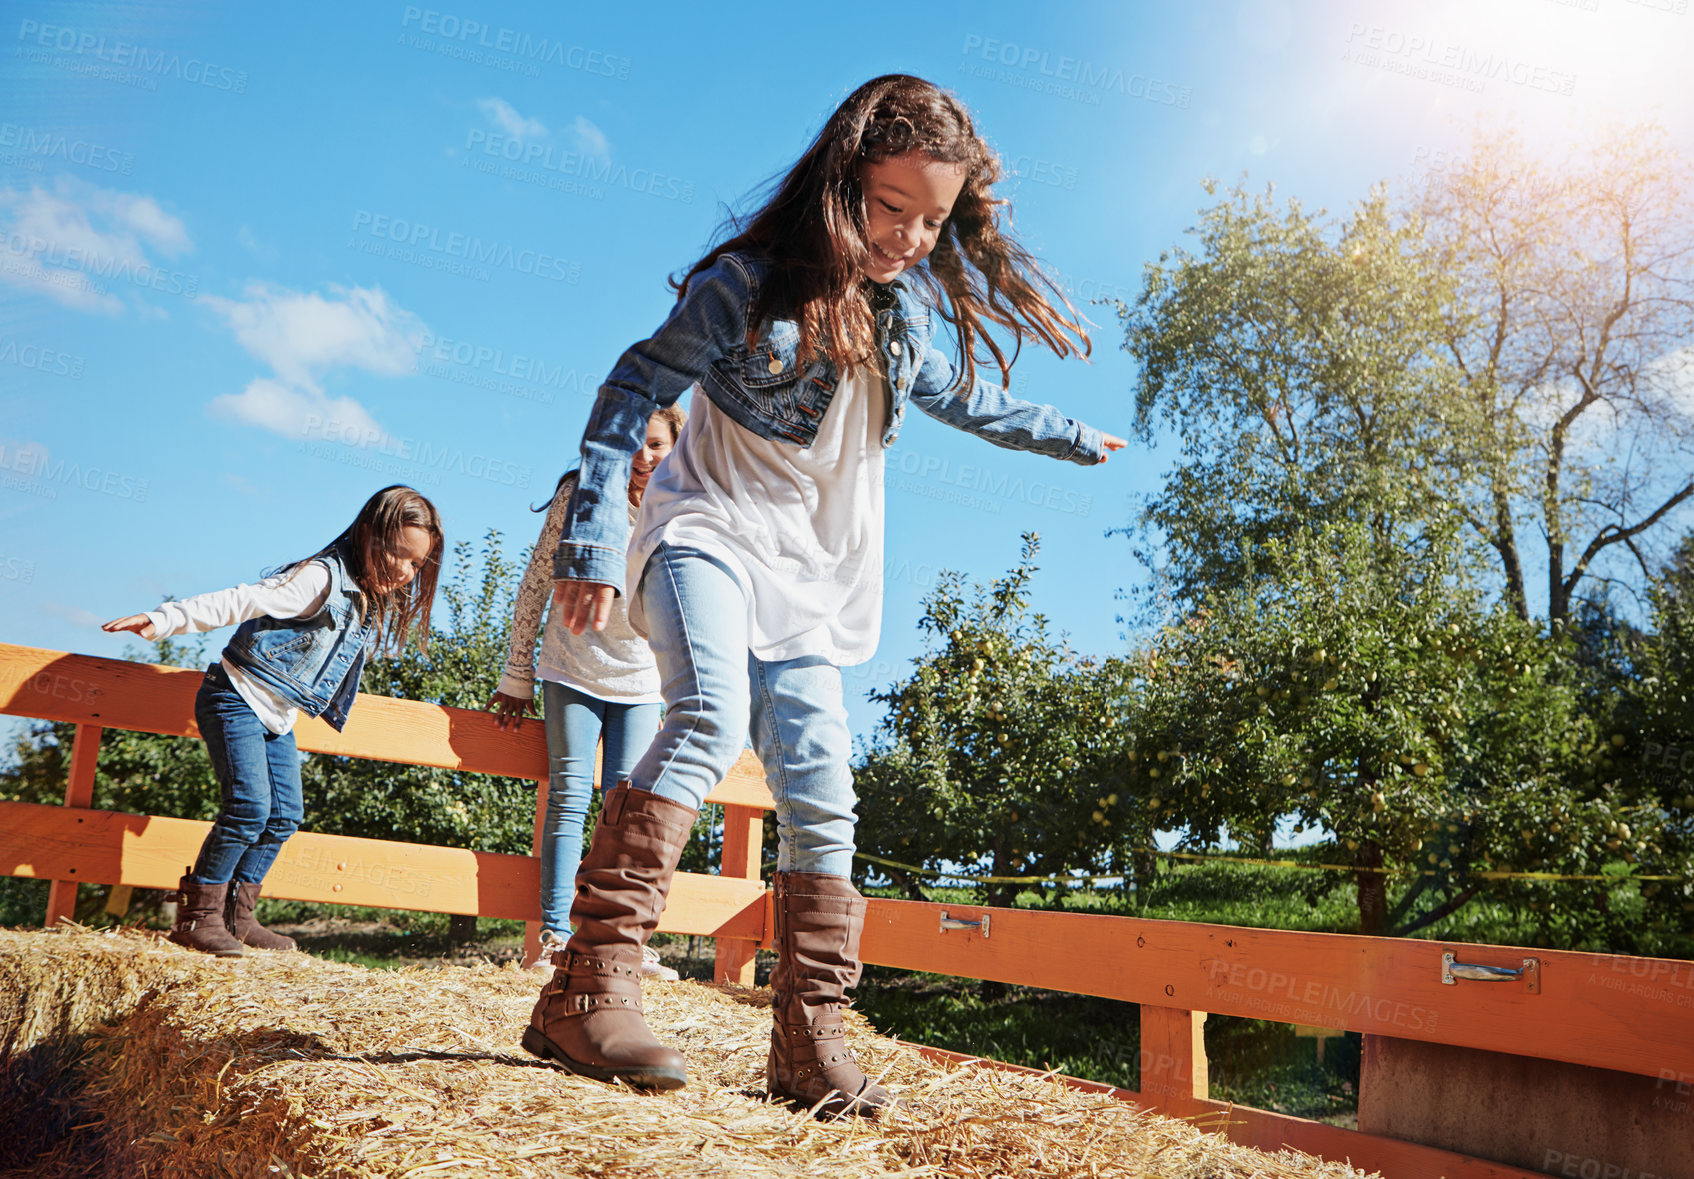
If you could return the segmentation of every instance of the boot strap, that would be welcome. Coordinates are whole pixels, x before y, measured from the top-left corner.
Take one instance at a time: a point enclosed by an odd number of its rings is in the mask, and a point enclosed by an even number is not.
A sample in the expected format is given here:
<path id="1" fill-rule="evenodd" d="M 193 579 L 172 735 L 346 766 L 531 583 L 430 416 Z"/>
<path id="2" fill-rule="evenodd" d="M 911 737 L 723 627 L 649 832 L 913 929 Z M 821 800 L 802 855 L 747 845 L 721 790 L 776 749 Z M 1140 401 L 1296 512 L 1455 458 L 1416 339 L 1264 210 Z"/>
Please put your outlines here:
<path id="1" fill-rule="evenodd" d="M 826 1075 L 833 1069 L 843 1065 L 852 1067 L 863 1075 L 862 1070 L 858 1070 L 856 1053 L 844 1047 L 842 1050 L 804 1064 L 795 1063 L 793 1073 L 796 1081 L 802 1081 L 817 1075 Z"/>
<path id="2" fill-rule="evenodd" d="M 559 997 L 558 1006 L 562 1015 L 582 1015 L 601 1010 L 630 1011 L 639 1014 L 643 1013 L 640 983 L 634 971 L 617 966 L 618 972 L 614 974 L 562 969 L 556 970 L 551 985 Z M 562 954 L 578 967 L 590 963 L 609 965 L 602 960 Z"/>
<path id="3" fill-rule="evenodd" d="M 556 969 L 564 971 L 577 978 L 592 978 L 609 980 L 625 978 L 639 980 L 639 969 L 614 960 L 563 950 L 554 952 L 552 959 Z"/>

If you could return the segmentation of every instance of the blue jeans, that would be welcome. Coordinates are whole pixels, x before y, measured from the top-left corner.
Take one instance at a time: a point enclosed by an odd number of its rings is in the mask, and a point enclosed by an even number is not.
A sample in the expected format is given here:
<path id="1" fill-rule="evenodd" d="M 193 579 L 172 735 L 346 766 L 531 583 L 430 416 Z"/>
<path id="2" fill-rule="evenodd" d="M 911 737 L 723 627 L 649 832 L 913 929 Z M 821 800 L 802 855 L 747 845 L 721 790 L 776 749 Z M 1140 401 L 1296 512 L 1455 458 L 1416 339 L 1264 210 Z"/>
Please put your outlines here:
<path id="1" fill-rule="evenodd" d="M 623 704 L 596 699 L 563 684 L 543 680 L 542 684 L 545 727 L 550 769 L 540 857 L 542 929 L 568 937 L 575 876 L 581 859 L 585 824 L 592 790 L 596 748 L 603 736 L 602 789 L 609 789 L 630 775 L 636 759 L 647 747 L 657 730 L 661 708 L 658 704 Z"/>
<path id="2" fill-rule="evenodd" d="M 196 696 L 195 717 L 221 789 L 222 804 L 190 875 L 195 882 L 208 884 L 261 882 L 271 867 L 283 843 L 297 830 L 304 814 L 299 758 L 293 733 L 272 734 L 234 688 L 220 664 L 211 664 Z"/>
<path id="3" fill-rule="evenodd" d="M 749 735 L 762 760 L 775 803 L 779 837 L 778 870 L 849 875 L 854 851 L 855 803 L 850 767 L 851 745 L 839 668 L 818 656 L 776 661 L 760 660 L 748 649 L 746 590 L 723 562 L 696 550 L 660 545 L 648 560 L 639 587 L 666 708 L 663 726 L 630 775 L 632 785 L 696 808 L 736 762 Z"/>

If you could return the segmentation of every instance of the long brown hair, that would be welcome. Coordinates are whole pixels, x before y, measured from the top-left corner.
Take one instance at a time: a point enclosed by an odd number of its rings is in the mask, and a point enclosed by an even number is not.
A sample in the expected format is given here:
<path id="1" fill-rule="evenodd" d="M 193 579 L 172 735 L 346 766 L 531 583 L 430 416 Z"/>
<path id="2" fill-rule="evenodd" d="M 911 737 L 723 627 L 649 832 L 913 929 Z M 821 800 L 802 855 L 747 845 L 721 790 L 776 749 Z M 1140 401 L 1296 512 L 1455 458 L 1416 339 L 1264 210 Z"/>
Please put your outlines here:
<path id="1" fill-rule="evenodd" d="M 438 511 L 429 499 L 407 485 L 391 485 L 370 496 L 348 528 L 327 547 L 288 568 L 295 568 L 342 547 L 351 557 L 349 572 L 361 591 L 361 619 L 375 618 L 379 624 L 378 651 L 386 647 L 395 654 L 402 652 L 413 629 L 417 631 L 420 650 L 427 652 L 431 612 L 443 555 L 444 539 Z M 380 558 L 396 550 L 403 530 L 411 525 L 425 529 L 433 539 L 430 553 L 416 577 L 401 589 L 375 591 Z"/>
<path id="2" fill-rule="evenodd" d="M 751 310 L 749 329 L 754 334 L 768 318 L 793 318 L 800 324 L 800 356 L 807 361 L 822 353 L 842 373 L 871 353 L 875 327 L 864 292 L 869 253 L 861 178 L 862 167 L 911 154 L 963 167 L 967 177 L 926 265 L 913 271 L 934 295 L 942 317 L 954 328 L 967 384 L 974 380 L 977 342 L 984 344 L 1000 368 L 1003 385 L 1009 385 L 1011 362 L 1031 334 L 1060 356 L 1088 355 L 1092 348 L 1074 307 L 1029 254 L 1000 222 L 1009 202 L 994 196 L 991 187 L 1004 176 L 998 156 L 976 131 L 967 109 L 950 93 L 911 75 L 889 74 L 863 84 L 839 106 L 793 168 L 770 186 L 770 195 L 746 223 L 731 219 L 734 235 L 714 248 L 673 285 L 681 298 L 691 278 L 729 251 L 757 252 L 772 261 L 771 272 Z M 1010 360 L 986 329 L 988 322 L 1009 330 L 1014 342 Z M 1065 309 L 1060 312 L 1043 288 Z"/>

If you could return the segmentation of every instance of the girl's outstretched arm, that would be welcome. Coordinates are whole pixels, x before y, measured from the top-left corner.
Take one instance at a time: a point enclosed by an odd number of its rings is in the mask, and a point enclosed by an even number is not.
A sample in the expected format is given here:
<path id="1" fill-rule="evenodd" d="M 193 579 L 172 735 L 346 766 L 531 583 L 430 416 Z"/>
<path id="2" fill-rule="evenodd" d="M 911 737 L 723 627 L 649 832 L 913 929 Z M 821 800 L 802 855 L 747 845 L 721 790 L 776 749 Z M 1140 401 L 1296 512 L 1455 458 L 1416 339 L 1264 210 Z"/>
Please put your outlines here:
<path id="1" fill-rule="evenodd" d="M 632 457 L 643 444 L 648 421 L 656 410 L 674 403 L 721 356 L 747 333 L 747 310 L 754 294 L 753 278 L 740 259 L 728 253 L 690 279 L 687 290 L 655 334 L 625 351 L 601 386 L 582 438 L 580 479 L 568 507 L 563 532 L 554 560 L 554 577 L 561 582 L 589 582 L 623 592 L 628 531 L 627 488 Z"/>
<path id="2" fill-rule="evenodd" d="M 1124 441 L 1069 417 L 1051 405 L 1029 402 L 1013 396 L 978 371 L 970 388 L 961 387 L 960 374 L 944 352 L 931 345 L 917 373 L 909 396 L 913 404 L 934 418 L 1005 448 L 1029 451 L 1088 466 L 1104 462 L 1111 451 L 1122 448 Z"/>
<path id="3" fill-rule="evenodd" d="M 128 631 L 150 640 L 186 633 L 197 633 L 243 622 L 255 617 L 298 618 L 312 617 L 322 609 L 330 588 L 330 573 L 321 561 L 308 561 L 294 569 L 251 584 L 245 584 L 163 604 L 148 614 L 125 616 L 102 625 L 106 632 Z"/>

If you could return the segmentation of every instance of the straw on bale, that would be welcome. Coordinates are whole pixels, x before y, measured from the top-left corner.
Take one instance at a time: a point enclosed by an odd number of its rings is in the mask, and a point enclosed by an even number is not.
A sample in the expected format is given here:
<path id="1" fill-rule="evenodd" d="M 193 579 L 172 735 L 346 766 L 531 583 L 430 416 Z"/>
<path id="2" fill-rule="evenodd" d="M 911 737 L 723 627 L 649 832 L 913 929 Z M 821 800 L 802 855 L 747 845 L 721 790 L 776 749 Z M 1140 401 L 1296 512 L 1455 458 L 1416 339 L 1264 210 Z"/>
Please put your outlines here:
<path id="1" fill-rule="evenodd" d="M 293 953 L 256 952 L 235 961 L 194 954 L 144 933 L 104 934 L 74 928 L 52 932 L 0 931 L 0 1107 L 0 1168 L 51 1179 L 88 1175 L 215 1176 L 781 1176 L 853 1179 L 872 1176 L 1165 1177 L 1172 1179 L 1343 1179 L 1359 1172 L 1292 1152 L 1269 1156 L 1109 1097 L 1075 1090 L 1049 1078 L 933 1063 L 851 1017 L 850 1037 L 868 1071 L 903 1098 L 902 1109 L 879 1122 L 823 1122 L 763 1099 L 763 1070 L 769 1031 L 769 991 L 689 982 L 646 984 L 645 999 L 654 1031 L 688 1057 L 690 1083 L 672 1094 L 641 1094 L 567 1074 L 527 1056 L 516 1044 L 539 989 L 539 977 L 507 966 L 376 971 Z"/>

